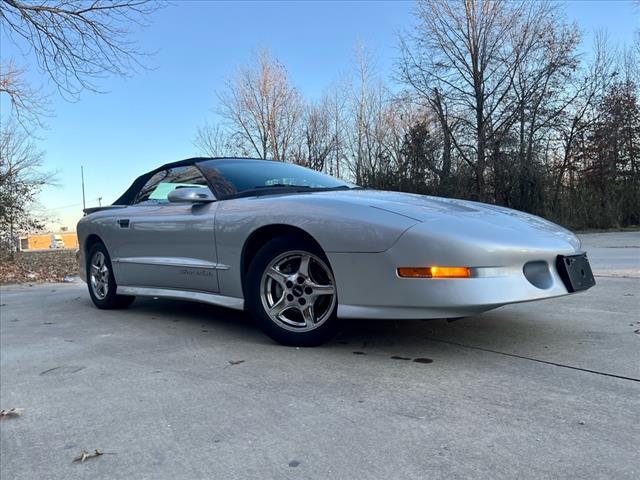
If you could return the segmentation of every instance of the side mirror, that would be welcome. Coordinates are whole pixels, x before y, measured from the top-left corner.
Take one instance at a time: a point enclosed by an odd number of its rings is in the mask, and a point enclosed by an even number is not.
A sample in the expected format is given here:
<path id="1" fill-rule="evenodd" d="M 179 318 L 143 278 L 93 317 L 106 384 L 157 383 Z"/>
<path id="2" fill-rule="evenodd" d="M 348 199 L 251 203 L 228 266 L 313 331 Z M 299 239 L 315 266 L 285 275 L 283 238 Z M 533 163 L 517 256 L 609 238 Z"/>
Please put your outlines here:
<path id="1" fill-rule="evenodd" d="M 216 201 L 215 197 L 208 188 L 200 188 L 196 187 L 192 188 L 186 188 L 178 188 L 173 190 L 169 193 L 167 198 L 170 203 L 207 203 Z"/>

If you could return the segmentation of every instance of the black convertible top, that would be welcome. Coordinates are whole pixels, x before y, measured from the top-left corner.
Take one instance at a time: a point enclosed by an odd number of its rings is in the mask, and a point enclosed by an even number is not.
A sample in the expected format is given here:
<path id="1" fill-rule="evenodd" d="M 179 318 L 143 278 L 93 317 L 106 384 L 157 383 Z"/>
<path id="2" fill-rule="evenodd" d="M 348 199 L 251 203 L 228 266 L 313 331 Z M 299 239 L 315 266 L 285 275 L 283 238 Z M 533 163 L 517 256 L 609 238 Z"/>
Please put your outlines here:
<path id="1" fill-rule="evenodd" d="M 233 157 L 194 157 L 165 164 L 136 178 L 129 188 L 112 204 L 113 206 L 122 205 L 129 205 L 134 201 L 135 197 L 140 190 L 152 176 L 161 171 L 172 168 L 194 165 L 195 164 L 202 161 L 215 160 L 232 160 L 236 159 L 241 160 L 245 160 L 249 158 Z"/>

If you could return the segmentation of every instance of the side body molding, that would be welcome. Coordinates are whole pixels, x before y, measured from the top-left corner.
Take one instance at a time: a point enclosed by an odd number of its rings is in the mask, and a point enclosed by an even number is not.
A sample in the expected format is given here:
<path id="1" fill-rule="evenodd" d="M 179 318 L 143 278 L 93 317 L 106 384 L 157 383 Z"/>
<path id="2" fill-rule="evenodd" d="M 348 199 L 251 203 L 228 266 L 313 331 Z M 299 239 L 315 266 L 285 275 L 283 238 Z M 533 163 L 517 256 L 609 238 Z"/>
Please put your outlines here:
<path id="1" fill-rule="evenodd" d="M 178 257 L 120 257 L 112 260 L 113 263 L 131 263 L 147 265 L 157 265 L 175 267 L 196 268 L 201 269 L 224 270 L 228 270 L 230 266 L 213 262 L 196 261 L 190 258 Z"/>

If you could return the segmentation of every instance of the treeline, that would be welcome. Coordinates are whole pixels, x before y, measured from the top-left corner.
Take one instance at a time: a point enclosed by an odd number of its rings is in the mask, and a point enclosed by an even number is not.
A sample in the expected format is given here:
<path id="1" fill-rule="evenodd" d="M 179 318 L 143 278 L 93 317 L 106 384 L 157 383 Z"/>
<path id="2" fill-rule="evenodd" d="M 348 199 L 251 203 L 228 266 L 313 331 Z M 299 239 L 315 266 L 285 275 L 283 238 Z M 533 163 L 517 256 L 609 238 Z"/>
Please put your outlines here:
<path id="1" fill-rule="evenodd" d="M 375 63 L 363 48 L 357 49 L 352 72 L 329 89 L 319 101 L 306 101 L 290 81 L 286 68 L 267 52 L 259 53 L 254 64 L 241 68 L 219 94 L 218 124 L 204 126 L 198 131 L 194 142 L 203 154 L 214 156 L 237 155 L 291 161 L 353 181 L 367 187 L 481 200 L 538 214 L 575 228 L 606 228 L 640 224 L 640 134 L 639 77 L 640 39 L 626 51 L 614 51 L 602 36 L 598 36 L 592 50 L 581 54 L 582 33 L 567 20 L 557 3 L 525 2 L 423 0 L 416 3 L 414 24 L 401 36 L 394 77 L 385 81 L 376 73 Z"/>

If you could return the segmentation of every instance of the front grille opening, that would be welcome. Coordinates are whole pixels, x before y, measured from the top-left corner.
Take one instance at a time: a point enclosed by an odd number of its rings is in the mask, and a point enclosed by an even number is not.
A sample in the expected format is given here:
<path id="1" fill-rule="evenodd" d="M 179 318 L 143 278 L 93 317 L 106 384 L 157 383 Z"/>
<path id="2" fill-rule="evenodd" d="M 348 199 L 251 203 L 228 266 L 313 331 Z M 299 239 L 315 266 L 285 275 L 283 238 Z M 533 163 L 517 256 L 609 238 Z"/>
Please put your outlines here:
<path id="1" fill-rule="evenodd" d="M 550 289 L 553 285 L 553 278 L 550 271 L 549 264 L 545 261 L 532 261 L 526 263 L 523 268 L 524 275 L 531 284 L 540 289 Z"/>

